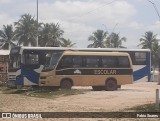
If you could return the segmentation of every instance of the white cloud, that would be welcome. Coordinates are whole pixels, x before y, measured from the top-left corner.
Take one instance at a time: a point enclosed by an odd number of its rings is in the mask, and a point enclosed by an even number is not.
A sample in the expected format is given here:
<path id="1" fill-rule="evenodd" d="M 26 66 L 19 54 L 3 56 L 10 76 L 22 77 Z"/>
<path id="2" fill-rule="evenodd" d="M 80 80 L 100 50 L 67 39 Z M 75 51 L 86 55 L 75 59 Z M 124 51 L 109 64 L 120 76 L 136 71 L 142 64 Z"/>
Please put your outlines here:
<path id="1" fill-rule="evenodd" d="M 89 43 L 88 38 L 92 33 L 98 29 L 109 30 L 107 31 L 112 32 L 117 22 L 118 24 L 115 29 L 114 32 L 120 32 L 120 35 L 123 36 L 127 37 L 127 43 L 124 44 L 128 46 L 130 45 L 136 47 L 137 43 L 139 39 L 146 31 L 150 29 L 155 31 L 158 32 L 160 27 L 159 25 L 145 25 L 142 23 L 137 22 L 134 17 L 136 16 L 138 12 L 135 5 L 132 3 L 128 1 L 124 0 L 116 0 L 111 4 L 107 4 L 109 3 L 113 1 L 114 0 L 59 0 L 53 1 L 45 0 L 47 1 L 41 0 L 39 0 L 39 21 L 42 22 L 51 22 L 55 23 L 59 22 L 60 23 L 60 27 L 64 30 L 64 37 L 68 38 L 74 41 L 78 47 L 86 47 Z M 13 22 L 12 23 L 19 19 L 21 15 L 25 13 L 29 13 L 36 17 L 36 0 L 35 1 L 31 0 L 14 0 L 11 5 L 8 3 L 7 8 L 9 5 L 9 9 L 5 9 L 6 11 L 0 11 L 4 13 L 5 14 L 0 14 L 0 21 L 1 25 L 6 24 Z M 142 2 L 142 0 L 135 0 L 138 1 Z M 11 3 L 11 0 L 6 0 L 9 2 L 10 1 Z M 0 5 L 0 10 L 1 10 L 1 6 Z M 3 0 L 4 3 L 5 0 Z"/>
<path id="2" fill-rule="evenodd" d="M 133 30 L 137 30 L 146 28 L 146 26 L 144 24 L 136 22 L 137 21 L 131 21 L 133 22 L 129 22 L 128 25 L 125 26 Z"/>
<path id="3" fill-rule="evenodd" d="M 93 33 L 91 32 L 95 31 L 95 28 L 91 27 L 88 26 L 87 28 L 85 24 L 81 24 L 73 23 L 72 24 L 67 22 L 63 22 L 62 28 L 64 29 L 62 30 L 66 30 L 64 34 L 64 37 L 68 39 L 68 38 L 72 40 L 71 41 L 75 42 L 76 43 L 76 47 L 88 47 L 86 46 L 90 44 L 90 42 L 88 41 L 88 37 Z"/>
<path id="4" fill-rule="evenodd" d="M 160 21 L 159 21 L 155 22 L 155 23 L 148 26 L 148 29 L 152 31 L 160 31 Z"/>
<path id="5" fill-rule="evenodd" d="M 0 0 L 0 4 L 8 3 L 12 0 Z"/>
<path id="6" fill-rule="evenodd" d="M 102 29 L 104 28 L 102 24 L 106 25 L 108 31 L 113 29 L 116 23 L 122 24 L 127 22 L 130 18 L 136 14 L 136 11 L 133 6 L 128 3 L 125 1 L 116 1 L 111 4 L 107 5 L 107 2 L 100 2 L 98 0 L 90 1 L 71 1 L 67 0 L 69 1 L 58 1 L 51 3 L 47 3 L 47 2 L 39 4 L 39 19 L 43 22 L 59 22 L 64 29 L 65 33 L 65 37 L 68 37 L 79 45 L 83 47 L 86 47 L 89 42 L 88 43 L 88 38 L 92 33 L 94 31 L 98 29 Z"/>
<path id="7" fill-rule="evenodd" d="M 0 13 L 0 28 L 4 25 L 9 24 L 13 24 L 13 19 L 8 16 L 10 15 Z"/>

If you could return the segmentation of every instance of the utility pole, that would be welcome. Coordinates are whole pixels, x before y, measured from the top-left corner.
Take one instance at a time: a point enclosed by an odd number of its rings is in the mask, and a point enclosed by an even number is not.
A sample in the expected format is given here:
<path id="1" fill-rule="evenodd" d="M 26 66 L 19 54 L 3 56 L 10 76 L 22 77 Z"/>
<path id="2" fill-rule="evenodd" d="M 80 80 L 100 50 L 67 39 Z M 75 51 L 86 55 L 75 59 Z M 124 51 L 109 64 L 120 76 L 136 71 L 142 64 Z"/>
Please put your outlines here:
<path id="1" fill-rule="evenodd" d="M 38 33 L 39 35 L 38 30 L 38 0 L 37 1 L 37 48 L 38 46 Z"/>

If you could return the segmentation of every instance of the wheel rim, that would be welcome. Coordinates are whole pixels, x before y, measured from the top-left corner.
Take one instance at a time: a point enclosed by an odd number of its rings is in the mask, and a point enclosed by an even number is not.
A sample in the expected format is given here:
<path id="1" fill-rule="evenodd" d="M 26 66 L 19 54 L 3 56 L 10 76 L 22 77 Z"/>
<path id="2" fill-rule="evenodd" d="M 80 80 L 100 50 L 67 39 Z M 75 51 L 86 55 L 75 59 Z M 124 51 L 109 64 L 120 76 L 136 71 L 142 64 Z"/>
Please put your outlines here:
<path id="1" fill-rule="evenodd" d="M 106 85 L 106 89 L 109 91 L 117 90 L 116 89 L 116 82 L 112 80 L 109 80 Z"/>
<path id="2" fill-rule="evenodd" d="M 70 81 L 66 81 L 68 80 L 64 81 L 63 80 L 61 87 L 63 89 L 71 89 L 71 85 L 72 86 Z"/>

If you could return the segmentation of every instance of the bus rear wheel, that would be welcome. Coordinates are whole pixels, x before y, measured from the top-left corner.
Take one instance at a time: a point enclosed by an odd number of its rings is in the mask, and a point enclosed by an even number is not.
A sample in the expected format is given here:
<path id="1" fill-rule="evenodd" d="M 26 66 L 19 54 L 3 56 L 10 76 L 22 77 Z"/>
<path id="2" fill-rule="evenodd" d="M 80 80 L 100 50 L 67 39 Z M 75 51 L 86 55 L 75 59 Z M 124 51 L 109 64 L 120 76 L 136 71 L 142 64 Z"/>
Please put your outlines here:
<path id="1" fill-rule="evenodd" d="M 92 89 L 95 91 L 99 91 L 104 90 L 104 86 L 92 86 Z"/>
<path id="2" fill-rule="evenodd" d="M 111 79 L 110 79 L 106 81 L 105 88 L 106 91 L 112 91 L 117 90 L 117 84 L 115 80 Z"/>
<path id="3" fill-rule="evenodd" d="M 71 90 L 72 84 L 70 80 L 65 79 L 65 81 L 64 79 L 61 83 L 61 89 L 64 89 Z"/>

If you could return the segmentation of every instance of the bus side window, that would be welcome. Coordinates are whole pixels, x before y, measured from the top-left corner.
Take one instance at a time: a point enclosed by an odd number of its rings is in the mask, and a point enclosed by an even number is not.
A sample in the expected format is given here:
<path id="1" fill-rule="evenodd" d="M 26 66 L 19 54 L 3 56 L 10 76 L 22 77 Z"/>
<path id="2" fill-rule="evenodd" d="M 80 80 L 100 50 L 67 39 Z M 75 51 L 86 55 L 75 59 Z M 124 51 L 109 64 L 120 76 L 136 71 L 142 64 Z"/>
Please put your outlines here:
<path id="1" fill-rule="evenodd" d="M 89 67 L 98 67 L 99 65 L 99 57 L 95 56 L 89 56 L 85 57 L 86 61 L 86 65 L 84 66 Z"/>
<path id="2" fill-rule="evenodd" d="M 137 65 L 146 65 L 146 53 L 144 52 L 135 52 L 135 61 Z"/>
<path id="3" fill-rule="evenodd" d="M 118 67 L 123 68 L 129 68 L 130 66 L 129 60 L 127 56 L 122 56 L 124 57 L 118 57 L 118 65 L 119 63 Z"/>
<path id="4" fill-rule="evenodd" d="M 102 57 L 102 67 L 113 68 L 117 66 L 117 61 L 116 57 L 112 56 L 106 56 Z"/>
<path id="5" fill-rule="evenodd" d="M 73 66 L 72 56 L 63 56 L 59 64 L 58 69 L 60 69 L 69 68 Z"/>
<path id="6" fill-rule="evenodd" d="M 74 56 L 73 59 L 73 67 L 82 67 L 82 57 L 80 56 Z"/>
<path id="7" fill-rule="evenodd" d="M 38 54 L 24 54 L 24 60 L 26 65 L 34 65 L 39 64 L 39 58 Z"/>

